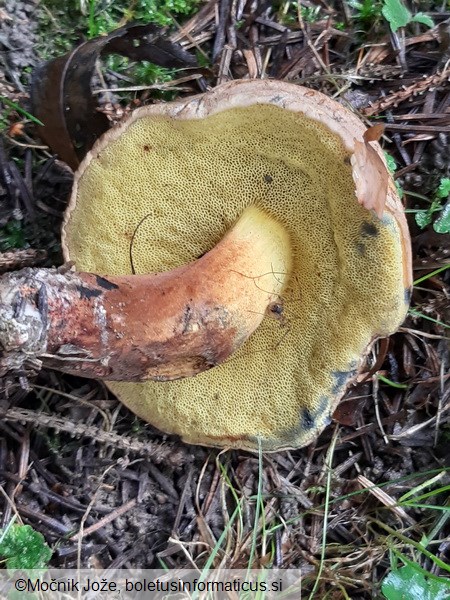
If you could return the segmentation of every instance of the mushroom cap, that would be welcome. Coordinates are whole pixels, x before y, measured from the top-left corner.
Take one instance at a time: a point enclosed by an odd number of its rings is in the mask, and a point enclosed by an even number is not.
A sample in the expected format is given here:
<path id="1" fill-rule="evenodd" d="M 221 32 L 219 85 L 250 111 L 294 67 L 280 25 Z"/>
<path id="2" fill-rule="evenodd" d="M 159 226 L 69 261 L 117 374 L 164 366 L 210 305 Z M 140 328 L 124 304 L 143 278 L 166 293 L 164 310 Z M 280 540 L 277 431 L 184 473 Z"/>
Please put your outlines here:
<path id="1" fill-rule="evenodd" d="M 128 120 L 104 134 L 78 169 L 63 229 L 63 247 L 66 260 L 74 261 L 77 269 L 108 275 L 160 272 L 173 269 L 198 258 L 217 244 L 248 205 L 255 204 L 274 217 L 289 231 L 292 247 L 292 272 L 278 304 L 247 342 L 223 364 L 191 378 L 169 382 L 109 383 L 110 389 L 136 414 L 166 432 L 178 434 L 188 443 L 254 449 L 260 444 L 266 452 L 303 446 L 311 442 L 330 421 L 332 411 L 355 378 L 374 339 L 394 333 L 406 316 L 412 283 L 410 241 L 405 216 L 393 182 L 389 177 L 384 213 L 380 219 L 357 201 L 351 161 L 356 140 L 361 144 L 366 128 L 353 113 L 319 92 L 270 79 L 229 82 L 200 96 L 136 109 Z M 379 145 L 371 142 L 378 156 L 384 161 Z"/>

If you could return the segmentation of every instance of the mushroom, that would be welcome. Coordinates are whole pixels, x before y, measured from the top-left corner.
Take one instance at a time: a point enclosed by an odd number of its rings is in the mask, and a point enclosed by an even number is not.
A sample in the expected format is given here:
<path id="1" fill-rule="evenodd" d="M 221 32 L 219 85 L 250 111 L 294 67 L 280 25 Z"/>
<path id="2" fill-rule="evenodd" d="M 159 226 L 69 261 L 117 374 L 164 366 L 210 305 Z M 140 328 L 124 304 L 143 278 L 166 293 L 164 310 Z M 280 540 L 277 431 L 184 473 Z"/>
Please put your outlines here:
<path id="1" fill-rule="evenodd" d="M 108 387 L 136 414 L 166 432 L 178 434 L 188 443 L 271 451 L 308 445 L 330 421 L 332 412 L 350 384 L 355 381 L 373 341 L 396 331 L 406 315 L 412 283 L 410 241 L 403 209 L 374 135 L 355 115 L 321 93 L 278 81 L 232 81 L 200 96 L 138 108 L 124 123 L 106 132 L 87 155 L 76 174 L 62 233 L 64 256 L 77 267 L 77 307 L 82 286 L 98 294 L 80 299 L 90 314 L 81 321 L 91 338 L 78 365 L 69 360 L 64 370 L 87 372 L 93 345 L 102 346 L 103 362 L 96 359 L 97 376 L 106 377 Z M 193 352 L 185 354 L 185 336 L 205 327 L 200 307 L 211 297 L 216 310 L 212 325 Z M 108 319 L 108 339 L 102 339 L 97 326 L 92 336 L 92 320 Z M 62 347 L 80 349 L 83 333 L 78 326 L 76 344 L 66 336 Z M 97 299 L 102 294 L 108 298 L 106 315 L 99 311 Z M 47 363 L 55 365 L 57 350 L 43 355 Z M 116 346 L 121 348 L 115 369 L 110 364 Z M 148 355 L 159 355 L 161 364 L 148 362 Z M 168 348 L 159 346 L 162 339 L 171 339 Z M 135 328 L 127 331 L 129 318 Z M 116 292 L 123 289 L 126 301 Z M 219 281 L 220 295 L 214 294 Z"/>

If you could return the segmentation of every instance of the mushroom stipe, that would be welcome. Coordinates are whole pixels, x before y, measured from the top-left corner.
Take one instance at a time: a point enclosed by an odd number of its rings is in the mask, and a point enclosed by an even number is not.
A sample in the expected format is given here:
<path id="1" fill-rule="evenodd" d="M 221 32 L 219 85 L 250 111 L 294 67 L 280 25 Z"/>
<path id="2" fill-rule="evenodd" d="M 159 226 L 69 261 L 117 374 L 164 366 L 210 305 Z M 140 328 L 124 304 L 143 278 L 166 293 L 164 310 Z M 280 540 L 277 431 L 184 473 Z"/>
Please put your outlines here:
<path id="1" fill-rule="evenodd" d="M 0 291 L 0 326 L 5 357 L 17 367 L 32 355 L 44 357 L 48 366 L 89 377 L 123 381 L 165 381 L 194 376 L 223 362 L 241 346 L 261 323 L 267 310 L 281 294 L 291 268 L 291 248 L 289 235 L 277 221 L 256 206 L 248 206 L 233 227 L 213 249 L 197 261 L 169 272 L 151 275 L 101 277 L 96 274 L 27 269 L 4 277 Z M 44 306 L 39 300 L 44 293 L 46 300 Z M 9 367 L 0 363 L 3 374 Z M 25 322 L 28 326 L 28 338 L 24 333 Z M 259 276 L 261 268 L 267 271 Z"/>
<path id="2" fill-rule="evenodd" d="M 54 366 L 55 355 L 60 354 L 58 368 L 81 370 L 84 375 L 106 377 L 108 386 L 132 411 L 164 431 L 177 434 L 190 443 L 271 451 L 302 446 L 311 442 L 330 421 L 333 410 L 359 372 L 373 341 L 396 331 L 406 314 L 412 281 L 410 241 L 403 209 L 377 141 L 382 129 L 367 130 L 354 114 L 320 93 L 276 80 L 232 81 L 200 96 L 140 108 L 100 139 L 78 169 L 62 233 L 65 257 L 79 272 L 65 273 L 65 283 L 79 277 L 88 291 L 80 301 L 91 308 L 86 322 L 87 340 L 70 341 L 69 330 L 82 331 L 75 316 L 61 314 L 59 331 L 67 335 L 51 356 L 33 351 L 26 356 Z M 213 292 L 216 268 L 208 265 L 197 278 L 156 301 L 160 284 L 153 285 L 150 305 L 179 314 L 178 327 L 169 326 L 165 334 L 156 325 L 167 321 L 158 317 L 154 330 L 144 327 L 150 308 L 142 309 L 141 295 L 126 308 L 134 317 L 134 329 L 128 331 L 125 321 L 118 337 L 97 327 L 104 315 L 94 308 L 99 297 L 114 297 L 124 285 L 133 286 L 133 281 L 163 281 L 174 273 L 183 273 L 213 255 L 242 223 L 247 223 L 252 236 L 263 236 L 242 253 L 236 251 L 224 269 L 229 284 L 217 306 L 221 306 L 214 328 L 205 330 L 207 353 L 197 350 L 187 359 L 183 329 L 203 320 L 193 313 L 191 297 L 201 298 Z M 151 366 L 148 356 L 158 343 L 171 338 L 170 344 L 159 351 L 161 364 Z M 35 306 L 24 311 L 32 319 L 41 289 L 28 287 Z M 6 278 L 0 286 L 3 315 L 13 298 L 5 294 Z M 3 354 L 3 369 L 21 362 L 12 352 Z M 240 324 L 231 326 L 227 320 L 230 304 Z M 117 303 L 110 305 L 117 326 L 121 322 Z M 220 341 L 221 330 L 234 331 L 232 340 Z M 137 381 L 142 375 L 162 380 L 184 377 L 175 381 Z M 0 337 L 5 348 L 5 319 L 0 320 Z M 57 284 L 54 299 L 64 296 L 64 285 Z M 16 329 L 16 341 L 23 339 L 23 329 Z M 26 276 L 42 281 L 40 274 Z"/>

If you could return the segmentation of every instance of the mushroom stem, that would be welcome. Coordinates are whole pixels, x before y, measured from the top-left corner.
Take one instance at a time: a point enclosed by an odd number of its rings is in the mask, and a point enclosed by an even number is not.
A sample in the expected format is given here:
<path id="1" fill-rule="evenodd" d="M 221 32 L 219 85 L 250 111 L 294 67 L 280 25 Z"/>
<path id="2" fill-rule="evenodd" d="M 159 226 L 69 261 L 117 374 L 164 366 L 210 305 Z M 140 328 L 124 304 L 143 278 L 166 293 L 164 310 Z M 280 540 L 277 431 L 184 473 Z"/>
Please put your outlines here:
<path id="1" fill-rule="evenodd" d="M 95 274 L 70 271 L 63 273 L 53 269 L 28 269 L 4 275 L 0 281 L 0 375 L 45 363 L 52 368 L 89 377 L 121 381 L 168 380 L 192 376 L 223 362 L 245 342 L 263 320 L 267 307 L 278 299 L 288 278 L 291 264 L 291 247 L 289 235 L 281 224 L 257 207 L 249 206 L 234 226 L 212 250 L 193 263 L 160 274 L 103 277 Z"/>

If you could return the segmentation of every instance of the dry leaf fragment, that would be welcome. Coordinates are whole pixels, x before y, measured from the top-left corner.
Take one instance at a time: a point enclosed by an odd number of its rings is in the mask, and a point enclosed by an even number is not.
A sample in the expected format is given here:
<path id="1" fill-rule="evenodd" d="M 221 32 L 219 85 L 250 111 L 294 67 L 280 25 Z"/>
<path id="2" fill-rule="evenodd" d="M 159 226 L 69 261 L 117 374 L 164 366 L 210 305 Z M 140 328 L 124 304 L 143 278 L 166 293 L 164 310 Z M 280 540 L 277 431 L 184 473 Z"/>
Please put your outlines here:
<path id="1" fill-rule="evenodd" d="M 373 141 L 378 142 L 383 134 L 386 126 L 382 123 L 377 124 L 372 126 L 367 129 L 363 134 L 363 138 L 366 143 Z"/>
<path id="2" fill-rule="evenodd" d="M 363 142 L 354 138 L 354 153 L 351 157 L 352 173 L 356 188 L 356 195 L 359 203 L 369 210 L 373 210 L 380 219 L 383 214 L 387 193 L 389 178 L 388 172 L 381 158 L 376 150 L 371 144 L 380 138 L 384 130 L 384 125 L 378 124 L 366 130 L 363 136 Z"/>
<path id="3" fill-rule="evenodd" d="M 8 128 L 8 135 L 11 137 L 17 137 L 23 135 L 24 129 L 24 123 L 22 122 L 16 122 L 11 124 Z"/>
<path id="4" fill-rule="evenodd" d="M 152 24 L 140 25 L 129 24 L 108 34 L 86 41 L 65 55 L 45 63 L 34 72 L 32 81 L 31 94 L 34 115 L 44 123 L 43 127 L 38 127 L 39 135 L 56 155 L 75 170 L 96 139 L 111 126 L 107 116 L 98 110 L 97 100 L 91 91 L 91 81 L 98 58 L 110 53 L 117 53 L 135 60 L 147 60 L 166 67 L 183 68 L 197 66 L 196 58 L 177 44 L 164 39 L 164 31 Z"/>

